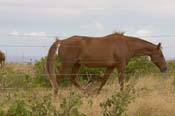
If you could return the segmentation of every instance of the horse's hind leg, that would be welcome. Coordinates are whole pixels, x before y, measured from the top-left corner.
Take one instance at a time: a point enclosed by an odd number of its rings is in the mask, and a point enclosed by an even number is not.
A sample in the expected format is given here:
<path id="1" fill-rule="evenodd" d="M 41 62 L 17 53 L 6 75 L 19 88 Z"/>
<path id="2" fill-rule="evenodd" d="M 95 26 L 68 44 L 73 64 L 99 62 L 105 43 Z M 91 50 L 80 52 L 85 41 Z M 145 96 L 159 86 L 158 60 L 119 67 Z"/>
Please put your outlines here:
<path id="1" fill-rule="evenodd" d="M 72 83 L 79 89 L 81 89 L 81 87 L 77 81 L 76 79 L 78 75 L 80 67 L 80 64 L 75 64 L 72 69 L 72 73 L 71 78 Z"/>
<path id="2" fill-rule="evenodd" d="M 69 70 L 71 69 L 73 65 L 71 64 L 61 64 L 60 70 L 59 73 L 56 74 L 56 78 L 58 85 L 62 79 L 63 80 L 66 75 L 68 75 Z"/>
<path id="3" fill-rule="evenodd" d="M 3 65 L 5 65 L 5 59 L 3 62 Z"/>
<path id="4" fill-rule="evenodd" d="M 5 65 L 5 61 L 2 61 L 1 63 L 1 67 L 3 67 Z"/>
<path id="5" fill-rule="evenodd" d="M 2 60 L 0 63 L 0 66 L 1 64 L 0 68 L 2 68 Z"/>
<path id="6" fill-rule="evenodd" d="M 102 81 L 100 87 L 99 86 L 97 93 L 98 91 L 98 95 L 99 94 L 102 88 L 103 87 L 110 76 L 110 75 L 114 69 L 116 67 L 108 67 L 105 72 L 103 78 L 102 76 Z"/>

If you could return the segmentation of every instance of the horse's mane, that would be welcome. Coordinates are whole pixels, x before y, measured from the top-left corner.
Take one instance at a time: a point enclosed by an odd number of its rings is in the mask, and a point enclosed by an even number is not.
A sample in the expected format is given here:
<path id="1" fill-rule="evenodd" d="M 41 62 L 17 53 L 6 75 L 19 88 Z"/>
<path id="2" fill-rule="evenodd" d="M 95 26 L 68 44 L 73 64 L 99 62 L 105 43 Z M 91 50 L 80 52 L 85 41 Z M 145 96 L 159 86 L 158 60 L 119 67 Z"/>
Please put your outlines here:
<path id="1" fill-rule="evenodd" d="M 125 32 L 123 32 L 117 31 L 119 32 L 115 31 L 111 34 L 107 35 L 108 36 L 116 36 L 114 35 L 124 36 Z"/>
<path id="2" fill-rule="evenodd" d="M 142 41 L 149 44 L 156 46 L 157 46 L 157 45 L 146 40 L 139 38 L 134 38 L 140 41 Z"/>
<path id="3" fill-rule="evenodd" d="M 125 32 L 120 31 L 116 32 L 118 31 L 115 31 L 111 34 L 116 35 L 120 35 L 124 36 Z"/>

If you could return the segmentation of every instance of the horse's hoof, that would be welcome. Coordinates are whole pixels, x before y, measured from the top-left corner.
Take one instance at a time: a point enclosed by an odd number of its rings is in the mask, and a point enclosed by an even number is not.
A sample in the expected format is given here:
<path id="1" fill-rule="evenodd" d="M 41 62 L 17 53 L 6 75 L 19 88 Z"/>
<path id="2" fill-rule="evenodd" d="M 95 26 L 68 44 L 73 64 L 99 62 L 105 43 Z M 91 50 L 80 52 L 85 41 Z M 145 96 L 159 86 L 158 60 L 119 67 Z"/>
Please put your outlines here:
<path id="1" fill-rule="evenodd" d="M 97 89 L 93 90 L 93 94 L 94 92 L 96 96 L 100 94 L 100 91 Z"/>
<path id="2" fill-rule="evenodd" d="M 53 92 L 54 96 L 57 96 L 58 94 L 58 89 L 54 89 Z"/>
<path id="3" fill-rule="evenodd" d="M 85 88 L 81 88 L 81 91 L 84 93 L 88 92 L 87 91 L 87 89 Z"/>
<path id="4" fill-rule="evenodd" d="M 97 90 L 97 95 L 99 95 L 101 91 L 99 90 Z"/>

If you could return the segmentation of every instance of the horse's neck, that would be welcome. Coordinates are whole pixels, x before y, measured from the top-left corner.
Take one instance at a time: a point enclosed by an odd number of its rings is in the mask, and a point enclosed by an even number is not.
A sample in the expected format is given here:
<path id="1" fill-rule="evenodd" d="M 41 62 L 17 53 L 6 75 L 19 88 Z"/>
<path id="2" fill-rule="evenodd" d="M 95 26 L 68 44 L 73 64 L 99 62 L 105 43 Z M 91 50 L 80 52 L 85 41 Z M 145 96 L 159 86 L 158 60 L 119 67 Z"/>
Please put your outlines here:
<path id="1" fill-rule="evenodd" d="M 133 42 L 133 46 L 132 44 L 133 48 L 133 57 L 140 56 L 151 56 L 152 52 L 152 51 L 155 47 L 156 46 L 148 42 L 142 41 L 141 40 L 139 41 Z"/>

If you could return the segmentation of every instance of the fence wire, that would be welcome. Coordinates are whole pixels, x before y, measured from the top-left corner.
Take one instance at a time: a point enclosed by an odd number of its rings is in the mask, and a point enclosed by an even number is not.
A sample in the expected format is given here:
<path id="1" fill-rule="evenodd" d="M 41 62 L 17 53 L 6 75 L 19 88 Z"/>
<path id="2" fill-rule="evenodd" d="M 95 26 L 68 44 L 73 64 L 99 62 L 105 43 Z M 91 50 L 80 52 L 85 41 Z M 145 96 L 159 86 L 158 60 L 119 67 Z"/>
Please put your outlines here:
<path id="1" fill-rule="evenodd" d="M 15 37 L 26 37 L 33 38 L 31 37 L 36 38 L 38 37 L 43 38 L 41 37 L 46 38 L 68 38 L 73 36 L 75 35 L 69 36 L 61 36 L 56 34 L 48 35 L 35 35 L 21 34 L 12 34 L 4 33 L 0 33 L 0 36 Z M 131 35 L 123 34 L 127 36 L 143 37 L 147 38 L 152 37 L 156 37 L 154 38 L 161 37 L 166 37 L 170 38 L 175 37 L 175 34 L 168 34 L 154 35 L 139 35 L 141 36 L 137 35 Z M 93 36 L 95 37 L 102 37 L 104 36 Z M 86 35 L 89 37 L 94 37 L 92 36 L 90 36 Z M 83 36 L 81 35 L 76 35 L 79 36 Z M 111 34 L 107 34 L 105 35 L 109 35 Z"/>

